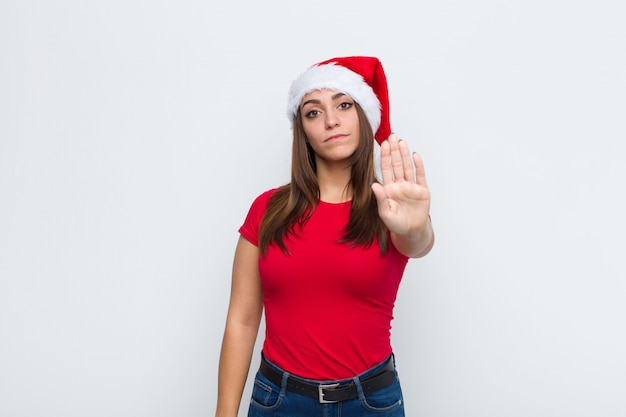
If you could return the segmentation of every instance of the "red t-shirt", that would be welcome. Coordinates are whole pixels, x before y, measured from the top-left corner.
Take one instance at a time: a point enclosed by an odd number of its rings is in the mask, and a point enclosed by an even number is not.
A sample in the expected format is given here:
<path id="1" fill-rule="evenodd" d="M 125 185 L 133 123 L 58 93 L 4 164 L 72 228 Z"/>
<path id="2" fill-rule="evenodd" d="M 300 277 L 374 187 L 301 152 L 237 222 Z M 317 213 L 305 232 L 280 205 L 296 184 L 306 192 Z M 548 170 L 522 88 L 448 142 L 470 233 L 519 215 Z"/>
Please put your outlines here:
<path id="1" fill-rule="evenodd" d="M 265 255 L 259 258 L 259 269 L 264 295 L 266 330 L 263 352 L 267 359 L 286 371 L 305 378 L 321 380 L 336 380 L 355 376 L 383 361 L 392 351 L 390 340 L 391 321 L 397 292 L 408 258 L 397 251 L 390 242 L 386 255 L 381 257 L 378 241 L 367 247 L 338 242 L 348 221 L 351 202 L 336 204 L 320 202 L 310 218 L 301 229 L 296 228 L 296 234 L 290 233 L 285 243 L 290 253 L 286 254 L 275 244 L 270 245 Z M 262 194 L 253 202 L 245 221 L 239 231 L 243 237 L 258 246 L 258 229 L 273 189 Z"/>

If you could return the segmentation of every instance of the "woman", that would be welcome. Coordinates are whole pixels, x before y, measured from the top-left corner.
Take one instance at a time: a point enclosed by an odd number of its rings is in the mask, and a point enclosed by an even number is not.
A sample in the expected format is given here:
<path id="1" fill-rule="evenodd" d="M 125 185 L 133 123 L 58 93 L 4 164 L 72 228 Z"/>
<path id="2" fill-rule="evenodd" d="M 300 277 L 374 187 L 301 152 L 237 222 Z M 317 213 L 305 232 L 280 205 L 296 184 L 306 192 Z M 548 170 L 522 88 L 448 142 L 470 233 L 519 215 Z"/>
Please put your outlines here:
<path id="1" fill-rule="evenodd" d="M 397 290 L 408 259 L 425 256 L 433 246 L 434 235 L 429 216 L 430 199 L 421 159 L 391 132 L 386 78 L 379 60 L 372 57 L 333 58 L 312 66 L 293 82 L 288 96 L 288 112 L 293 128 L 292 172 L 290 184 L 263 193 L 253 203 L 242 227 L 234 258 L 231 296 L 219 365 L 217 417 L 236 417 L 238 410 L 262 314 L 265 308 L 266 331 L 260 368 L 256 376 L 248 416 L 315 416 L 330 415 L 361 416 L 404 416 L 403 401 L 390 341 L 390 327 Z M 380 144 L 382 182 L 374 178 L 374 139 Z"/>

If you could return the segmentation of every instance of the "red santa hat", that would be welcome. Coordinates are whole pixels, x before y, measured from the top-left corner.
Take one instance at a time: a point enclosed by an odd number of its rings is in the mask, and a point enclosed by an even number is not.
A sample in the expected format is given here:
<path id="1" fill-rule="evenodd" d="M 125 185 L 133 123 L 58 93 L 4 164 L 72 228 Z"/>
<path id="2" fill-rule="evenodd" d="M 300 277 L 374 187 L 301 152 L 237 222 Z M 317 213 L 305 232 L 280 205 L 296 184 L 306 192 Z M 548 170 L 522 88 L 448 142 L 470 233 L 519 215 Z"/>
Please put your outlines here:
<path id="1" fill-rule="evenodd" d="M 297 113 L 303 97 L 314 90 L 329 89 L 348 95 L 359 104 L 364 111 L 374 133 L 374 137 L 379 144 L 386 140 L 391 133 L 389 114 L 389 105 L 387 81 L 380 61 L 376 57 L 353 56 L 335 58 L 315 64 L 299 76 L 292 84 L 288 94 L 288 115 L 291 121 Z"/>

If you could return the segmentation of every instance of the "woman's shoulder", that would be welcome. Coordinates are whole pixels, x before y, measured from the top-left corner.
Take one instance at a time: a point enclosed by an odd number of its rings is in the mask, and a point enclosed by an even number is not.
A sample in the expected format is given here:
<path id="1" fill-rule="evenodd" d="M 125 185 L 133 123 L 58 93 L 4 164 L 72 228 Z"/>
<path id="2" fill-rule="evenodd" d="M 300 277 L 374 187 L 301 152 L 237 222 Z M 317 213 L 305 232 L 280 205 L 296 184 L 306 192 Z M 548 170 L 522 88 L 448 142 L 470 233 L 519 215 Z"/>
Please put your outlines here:
<path id="1" fill-rule="evenodd" d="M 264 212 L 270 201 L 272 197 L 276 195 L 281 190 L 285 189 L 286 186 L 280 186 L 278 187 L 271 188 L 265 191 L 258 195 L 253 201 L 251 205 L 251 211 L 257 211 Z"/>
<path id="2" fill-rule="evenodd" d="M 266 204 L 277 191 L 283 187 L 274 187 L 263 192 L 256 197 L 253 204 Z"/>
<path id="3" fill-rule="evenodd" d="M 239 229 L 241 235 L 253 244 L 258 245 L 258 231 L 268 205 L 270 199 L 280 187 L 276 187 L 265 191 L 260 194 L 252 201 L 243 224 Z"/>

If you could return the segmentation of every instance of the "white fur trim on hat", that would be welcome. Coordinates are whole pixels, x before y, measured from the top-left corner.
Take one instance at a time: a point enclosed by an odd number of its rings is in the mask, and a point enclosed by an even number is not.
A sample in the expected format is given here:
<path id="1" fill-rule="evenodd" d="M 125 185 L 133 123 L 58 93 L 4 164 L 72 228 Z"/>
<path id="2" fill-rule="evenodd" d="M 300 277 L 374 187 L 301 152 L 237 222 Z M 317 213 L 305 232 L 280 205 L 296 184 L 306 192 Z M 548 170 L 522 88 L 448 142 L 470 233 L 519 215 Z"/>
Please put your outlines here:
<path id="1" fill-rule="evenodd" d="M 307 94 L 315 90 L 329 89 L 349 95 L 354 100 L 361 106 L 372 128 L 373 133 L 377 131 L 380 124 L 381 116 L 381 106 L 378 98 L 368 83 L 366 83 L 362 76 L 342 66 L 331 62 L 328 64 L 310 67 L 295 80 L 292 84 L 288 94 L 288 103 L 287 114 L 291 122 L 297 113 L 303 97 Z"/>

